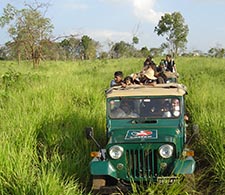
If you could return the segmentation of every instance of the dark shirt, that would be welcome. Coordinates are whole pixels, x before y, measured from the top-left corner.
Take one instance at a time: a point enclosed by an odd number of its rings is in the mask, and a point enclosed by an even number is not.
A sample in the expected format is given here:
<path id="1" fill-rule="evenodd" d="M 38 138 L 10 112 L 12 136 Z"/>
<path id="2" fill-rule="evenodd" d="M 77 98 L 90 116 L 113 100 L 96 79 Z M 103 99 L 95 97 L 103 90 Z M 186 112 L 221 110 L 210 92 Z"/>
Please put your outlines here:
<path id="1" fill-rule="evenodd" d="M 142 84 L 147 85 L 155 82 L 156 80 L 149 79 L 144 77 L 144 79 L 143 77 L 140 81 Z"/>
<path id="2" fill-rule="evenodd" d="M 175 64 L 175 61 L 173 60 L 169 61 L 165 60 L 164 63 L 165 63 L 166 71 L 169 71 L 173 72 L 173 68 Z"/>

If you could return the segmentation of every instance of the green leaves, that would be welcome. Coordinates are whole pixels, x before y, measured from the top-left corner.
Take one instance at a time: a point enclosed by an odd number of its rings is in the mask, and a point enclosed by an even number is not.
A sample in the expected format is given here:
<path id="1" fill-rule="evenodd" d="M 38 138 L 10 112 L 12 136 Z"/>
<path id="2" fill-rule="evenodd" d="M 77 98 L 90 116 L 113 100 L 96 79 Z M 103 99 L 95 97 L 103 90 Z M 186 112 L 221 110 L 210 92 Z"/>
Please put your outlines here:
<path id="1" fill-rule="evenodd" d="M 20 10 L 15 9 L 12 5 L 8 4 L 4 10 L 3 14 L 0 18 L 0 26 L 3 27 L 8 24 L 8 31 L 9 35 L 12 39 L 10 46 L 14 51 L 17 58 L 19 62 L 21 58 L 32 59 L 34 66 L 38 65 L 42 55 L 43 40 L 47 40 L 49 39 L 53 29 L 53 26 L 49 18 L 45 18 L 41 12 L 40 9 L 44 7 L 44 4 L 36 5 L 38 7 L 33 7 L 30 5 L 26 5 L 27 7 Z"/>
<path id="2" fill-rule="evenodd" d="M 16 14 L 17 14 L 17 10 L 10 4 L 7 4 L 6 8 L 5 9 L 4 7 L 3 14 L 0 18 L 0 27 L 4 27 L 5 25 L 9 24 L 11 20 L 13 20 Z"/>
<path id="3" fill-rule="evenodd" d="M 177 55 L 178 51 L 178 49 L 182 49 L 184 48 L 186 43 L 187 43 L 187 36 L 189 31 L 188 26 L 183 23 L 185 22 L 183 17 L 179 12 L 175 12 L 171 14 L 166 13 L 165 15 L 161 17 L 161 19 L 158 24 L 155 28 L 154 32 L 156 32 L 158 36 L 159 35 L 163 36 L 166 35 L 166 39 L 168 42 L 168 46 L 171 51 Z"/>

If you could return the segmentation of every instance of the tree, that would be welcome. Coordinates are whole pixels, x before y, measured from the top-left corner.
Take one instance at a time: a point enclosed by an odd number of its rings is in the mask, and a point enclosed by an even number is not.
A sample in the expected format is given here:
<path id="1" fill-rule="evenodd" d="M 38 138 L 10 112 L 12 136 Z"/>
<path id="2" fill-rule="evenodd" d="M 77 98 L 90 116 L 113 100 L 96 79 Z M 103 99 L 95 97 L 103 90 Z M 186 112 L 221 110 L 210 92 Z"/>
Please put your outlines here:
<path id="1" fill-rule="evenodd" d="M 6 46 L 0 46 L 0 60 L 6 60 L 7 58 L 8 50 Z"/>
<path id="2" fill-rule="evenodd" d="M 132 43 L 133 47 L 134 45 L 139 43 L 139 39 L 137 35 L 139 30 L 140 24 L 140 23 L 136 25 L 135 26 L 132 32 Z"/>
<path id="3" fill-rule="evenodd" d="M 208 54 L 212 57 L 223 58 L 225 54 L 225 49 L 223 48 L 211 48 L 208 52 Z"/>
<path id="4" fill-rule="evenodd" d="M 132 39 L 133 46 L 135 44 L 137 44 L 139 43 L 139 38 L 136 36 L 135 35 Z"/>
<path id="5" fill-rule="evenodd" d="M 60 46 L 64 49 L 66 57 L 66 59 L 71 59 L 73 60 L 80 57 L 81 44 L 81 40 L 72 35 L 68 38 L 63 39 L 60 43 Z"/>
<path id="6" fill-rule="evenodd" d="M 109 55 L 107 52 L 103 51 L 99 53 L 99 59 L 106 59 L 110 56 Z"/>
<path id="7" fill-rule="evenodd" d="M 32 59 L 34 68 L 38 67 L 40 61 L 42 57 L 42 49 L 44 41 L 50 39 L 51 34 L 53 29 L 53 26 L 49 18 L 45 18 L 39 10 L 39 9 L 46 8 L 48 4 L 41 4 L 35 1 L 34 6 L 26 4 L 27 8 L 19 10 L 12 6 L 13 5 L 8 4 L 4 10 L 3 16 L 0 17 L 0 26 L 8 25 L 9 26 L 8 30 L 9 34 L 12 39 L 11 44 L 16 51 L 17 55 L 18 62 L 20 62 L 21 57 L 22 53 L 26 59 Z"/>
<path id="8" fill-rule="evenodd" d="M 161 48 L 151 48 L 149 52 L 151 56 L 157 57 L 158 56 L 162 56 L 163 49 Z"/>
<path id="9" fill-rule="evenodd" d="M 42 58 L 44 59 L 53 60 L 57 60 L 62 59 L 59 57 L 63 57 L 66 55 L 63 53 L 63 49 L 60 47 L 59 43 L 53 41 L 46 39 L 48 40 L 42 40 L 40 43 L 41 46 L 42 44 Z"/>
<path id="10" fill-rule="evenodd" d="M 172 54 L 177 55 L 179 49 L 184 49 L 187 42 L 187 37 L 189 30 L 188 26 L 186 25 L 183 17 L 179 12 L 175 12 L 171 14 L 167 13 L 163 16 L 161 18 L 154 30 L 157 34 L 162 36 L 166 35 L 166 36 L 167 43 L 164 44 L 164 48 L 166 46 L 171 52 Z"/>
<path id="11" fill-rule="evenodd" d="M 147 47 L 145 46 L 141 48 L 140 53 L 143 55 L 141 56 L 146 58 L 149 54 L 149 51 Z"/>
<path id="12" fill-rule="evenodd" d="M 134 56 L 134 55 L 136 51 L 133 45 L 130 44 L 123 41 L 121 41 L 116 43 L 112 46 L 111 50 L 113 51 L 113 58 L 128 57 Z"/>
<path id="13" fill-rule="evenodd" d="M 80 46 L 81 46 L 80 53 L 82 57 L 82 59 L 95 59 L 96 57 L 97 48 L 99 47 L 99 43 L 95 41 L 88 36 L 87 35 L 83 35 L 81 39 Z"/>

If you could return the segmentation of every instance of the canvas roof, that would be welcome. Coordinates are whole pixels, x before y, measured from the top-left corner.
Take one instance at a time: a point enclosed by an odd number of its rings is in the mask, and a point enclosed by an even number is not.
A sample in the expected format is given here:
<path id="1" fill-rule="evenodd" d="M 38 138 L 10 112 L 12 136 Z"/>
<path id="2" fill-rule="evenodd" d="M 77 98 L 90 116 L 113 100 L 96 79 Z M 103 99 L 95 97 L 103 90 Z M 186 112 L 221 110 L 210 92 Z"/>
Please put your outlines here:
<path id="1" fill-rule="evenodd" d="M 127 86 L 126 88 L 120 87 L 122 86 L 113 87 L 107 90 L 106 93 L 107 98 L 112 97 L 120 97 L 139 96 L 182 96 L 188 93 L 185 86 L 181 84 L 175 83 L 170 83 L 168 84 L 156 84 L 156 86 L 141 85 L 137 85 Z"/>

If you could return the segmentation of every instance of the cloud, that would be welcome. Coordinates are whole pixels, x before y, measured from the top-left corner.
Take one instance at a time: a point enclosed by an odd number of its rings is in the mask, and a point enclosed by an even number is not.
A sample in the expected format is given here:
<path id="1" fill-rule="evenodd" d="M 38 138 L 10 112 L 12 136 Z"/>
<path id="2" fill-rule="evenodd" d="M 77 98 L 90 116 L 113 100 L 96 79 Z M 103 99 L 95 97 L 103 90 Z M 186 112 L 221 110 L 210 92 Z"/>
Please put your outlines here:
<path id="1" fill-rule="evenodd" d="M 144 20 L 151 23 L 155 24 L 159 21 L 161 16 L 164 15 L 162 12 L 157 12 L 154 8 L 156 0 L 98 0 L 101 2 L 107 3 L 111 3 L 115 5 L 123 5 L 127 7 L 131 7 L 135 16 L 136 17 L 141 20 Z"/>
<path id="2" fill-rule="evenodd" d="M 137 18 L 148 21 L 149 22 L 155 24 L 160 20 L 160 18 L 163 14 L 162 12 L 158 12 L 154 10 L 155 0 L 130 0 L 132 3 L 134 9 L 134 13 Z"/>
<path id="3" fill-rule="evenodd" d="M 90 32 L 87 32 L 91 37 L 97 40 L 104 41 L 106 40 L 115 41 L 121 40 L 130 41 L 132 37 L 132 34 L 128 32 L 114 31 L 105 29 L 103 30 L 87 30 Z"/>
<path id="4" fill-rule="evenodd" d="M 131 42 L 132 40 L 132 34 L 131 32 L 121 31 L 117 31 L 106 29 L 85 29 L 83 28 L 79 29 L 73 30 L 66 34 L 73 34 L 78 36 L 79 37 L 84 36 L 82 35 L 87 35 L 91 38 L 97 41 L 102 42 L 115 42 L 122 41 L 122 40 L 126 42 Z"/>

